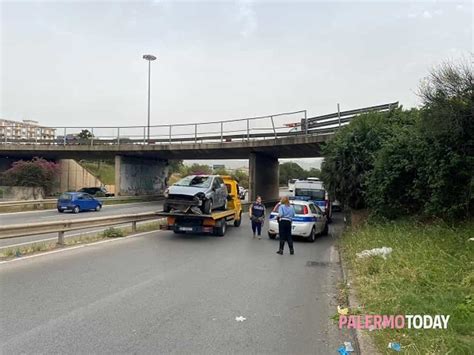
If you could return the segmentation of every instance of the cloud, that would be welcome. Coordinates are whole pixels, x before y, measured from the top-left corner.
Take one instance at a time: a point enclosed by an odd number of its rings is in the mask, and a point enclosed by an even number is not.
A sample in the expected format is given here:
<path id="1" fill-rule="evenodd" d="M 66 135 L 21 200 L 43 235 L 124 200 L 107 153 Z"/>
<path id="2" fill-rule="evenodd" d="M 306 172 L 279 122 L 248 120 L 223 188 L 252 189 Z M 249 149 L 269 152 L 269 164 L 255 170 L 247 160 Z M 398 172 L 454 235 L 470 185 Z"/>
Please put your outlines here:
<path id="1" fill-rule="evenodd" d="M 422 15 L 424 17 L 422 18 L 428 19 L 432 18 L 432 16 L 430 12 L 426 10 L 425 10 Z"/>
<path id="2" fill-rule="evenodd" d="M 243 37 L 247 37 L 251 35 L 256 31 L 258 27 L 258 23 L 257 18 L 253 5 L 252 1 L 246 0 L 241 0 L 237 2 L 238 9 L 237 18 L 240 23 L 241 23 L 242 27 L 240 33 Z"/>
<path id="3" fill-rule="evenodd" d="M 462 4 L 458 4 L 456 7 L 457 10 L 462 10 L 464 8 Z"/>

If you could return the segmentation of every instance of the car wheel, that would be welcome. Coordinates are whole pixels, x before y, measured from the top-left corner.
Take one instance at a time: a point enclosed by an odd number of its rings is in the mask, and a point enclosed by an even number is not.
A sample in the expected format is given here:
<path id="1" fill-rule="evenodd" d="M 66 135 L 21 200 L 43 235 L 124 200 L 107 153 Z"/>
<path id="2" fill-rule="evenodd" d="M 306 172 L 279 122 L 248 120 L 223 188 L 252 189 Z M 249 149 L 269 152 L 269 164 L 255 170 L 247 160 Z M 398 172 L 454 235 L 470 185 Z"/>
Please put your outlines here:
<path id="1" fill-rule="evenodd" d="M 328 223 L 326 222 L 324 229 L 321 234 L 321 235 L 325 236 L 328 235 Z"/>
<path id="2" fill-rule="evenodd" d="M 165 213 L 166 213 L 170 212 L 170 208 L 168 204 L 166 202 L 163 206 L 163 209 Z"/>
<path id="3" fill-rule="evenodd" d="M 235 227 L 239 227 L 241 225 L 242 217 L 242 210 L 239 215 L 239 219 L 238 220 L 234 220 L 234 225 Z"/>
<path id="4" fill-rule="evenodd" d="M 268 237 L 271 239 L 276 239 L 276 234 L 275 234 L 268 232 Z"/>
<path id="5" fill-rule="evenodd" d="M 59 213 L 63 213 L 64 211 L 65 210 L 59 208 L 57 209 Z"/>
<path id="6" fill-rule="evenodd" d="M 212 211 L 213 203 L 211 199 L 209 199 L 205 201 L 203 207 L 203 213 L 206 214 L 210 214 Z"/>
<path id="7" fill-rule="evenodd" d="M 308 241 L 312 243 L 315 242 L 315 228 L 313 227 L 310 234 L 308 238 Z"/>
<path id="8" fill-rule="evenodd" d="M 223 204 L 222 210 L 227 210 L 228 206 L 228 201 L 226 197 L 225 201 L 224 206 Z"/>
<path id="9" fill-rule="evenodd" d="M 102 206 L 99 204 L 98 204 L 95 209 L 96 212 L 99 212 L 101 210 Z"/>
<path id="10" fill-rule="evenodd" d="M 80 212 L 80 210 L 79 206 L 75 206 L 72 211 L 76 214 Z"/>

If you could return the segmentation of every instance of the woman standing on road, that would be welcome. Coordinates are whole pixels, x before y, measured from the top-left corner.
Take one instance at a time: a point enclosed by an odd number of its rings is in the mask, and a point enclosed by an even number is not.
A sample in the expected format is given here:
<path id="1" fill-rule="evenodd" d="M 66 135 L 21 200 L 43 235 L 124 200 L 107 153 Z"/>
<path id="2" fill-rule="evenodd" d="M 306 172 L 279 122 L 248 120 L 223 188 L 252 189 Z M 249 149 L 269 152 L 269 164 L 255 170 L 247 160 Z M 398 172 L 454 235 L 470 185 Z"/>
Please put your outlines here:
<path id="1" fill-rule="evenodd" d="M 290 254 L 293 255 L 294 253 L 293 242 L 291 232 L 291 228 L 292 220 L 295 216 L 295 212 L 294 208 L 290 204 L 288 196 L 284 196 L 281 200 L 280 205 L 278 209 L 278 215 L 279 231 L 280 247 L 277 253 L 283 255 L 284 246 L 286 240 L 290 250 Z"/>
<path id="2" fill-rule="evenodd" d="M 256 200 L 250 207 L 250 216 L 252 227 L 253 234 L 253 238 L 257 237 L 256 236 L 256 232 L 258 235 L 258 239 L 261 239 L 261 232 L 262 226 L 264 222 L 265 216 L 265 207 L 262 203 L 262 198 L 259 196 L 257 196 Z"/>

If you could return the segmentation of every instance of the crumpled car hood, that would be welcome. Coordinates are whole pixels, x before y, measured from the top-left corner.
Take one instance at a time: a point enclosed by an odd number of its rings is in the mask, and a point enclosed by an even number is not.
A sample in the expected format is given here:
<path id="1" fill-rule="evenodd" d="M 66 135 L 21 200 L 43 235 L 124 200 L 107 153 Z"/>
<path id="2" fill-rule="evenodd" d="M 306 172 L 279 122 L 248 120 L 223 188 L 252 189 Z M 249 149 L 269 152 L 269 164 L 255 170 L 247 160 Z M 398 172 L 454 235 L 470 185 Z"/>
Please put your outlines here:
<path id="1" fill-rule="evenodd" d="M 186 186 L 176 186 L 174 185 L 169 188 L 169 194 L 186 195 L 193 196 L 200 192 L 207 193 L 205 192 L 209 190 L 209 188 L 205 188 Z"/>

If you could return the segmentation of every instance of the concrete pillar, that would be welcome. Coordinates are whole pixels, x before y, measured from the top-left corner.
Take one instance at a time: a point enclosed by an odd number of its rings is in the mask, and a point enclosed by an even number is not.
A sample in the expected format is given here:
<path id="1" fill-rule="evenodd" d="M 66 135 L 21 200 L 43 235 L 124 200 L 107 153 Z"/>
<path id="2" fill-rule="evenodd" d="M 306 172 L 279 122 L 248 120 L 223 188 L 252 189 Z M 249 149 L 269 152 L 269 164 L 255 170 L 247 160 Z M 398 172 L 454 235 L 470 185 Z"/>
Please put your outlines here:
<path id="1" fill-rule="evenodd" d="M 115 158 L 115 181 L 116 195 L 161 195 L 166 187 L 166 180 L 168 173 L 168 160 L 153 159 L 140 157 L 129 157 L 116 155 Z"/>
<path id="2" fill-rule="evenodd" d="M 256 197 L 258 195 L 262 196 L 263 200 L 279 199 L 279 163 L 277 158 L 258 153 L 251 153 L 249 161 L 249 198 L 253 201 Z"/>

